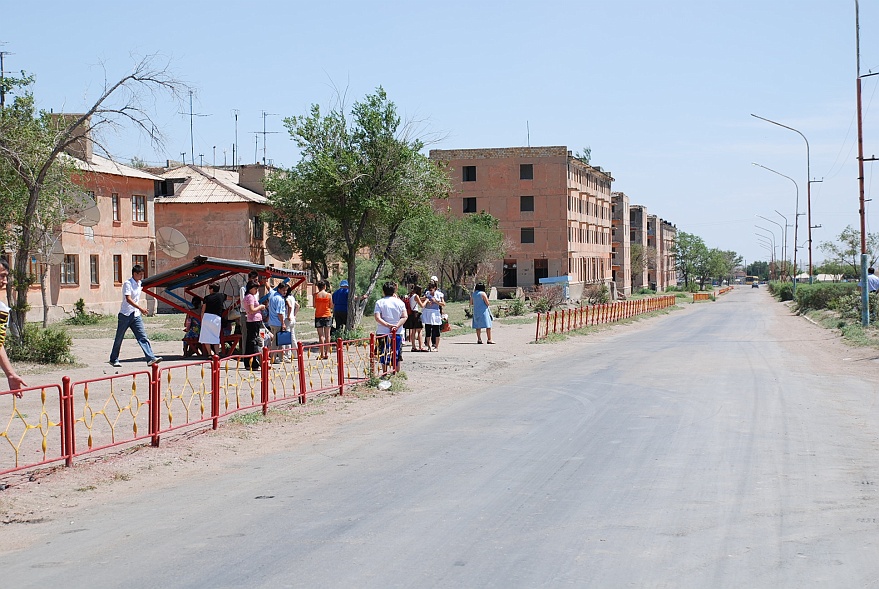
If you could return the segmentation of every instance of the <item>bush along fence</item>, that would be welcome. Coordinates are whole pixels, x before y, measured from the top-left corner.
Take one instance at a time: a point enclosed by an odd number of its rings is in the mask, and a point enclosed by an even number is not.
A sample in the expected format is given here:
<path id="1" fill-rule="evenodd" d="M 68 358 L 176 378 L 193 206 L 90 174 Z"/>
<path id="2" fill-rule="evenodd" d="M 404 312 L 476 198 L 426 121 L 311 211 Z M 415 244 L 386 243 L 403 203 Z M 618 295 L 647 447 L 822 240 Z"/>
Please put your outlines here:
<path id="1" fill-rule="evenodd" d="M 110 448 L 149 440 L 152 446 L 158 446 L 161 436 L 182 428 L 207 427 L 217 429 L 220 420 L 238 412 L 260 408 L 264 415 L 272 404 L 284 402 L 305 403 L 308 396 L 319 394 L 344 394 L 345 388 L 367 381 L 376 376 L 397 373 L 398 353 L 395 337 L 372 335 L 368 338 L 304 345 L 275 350 L 263 349 L 260 354 L 216 357 L 180 364 L 155 364 L 150 369 L 77 381 L 64 376 L 61 383 L 26 388 L 20 391 L 0 393 L 0 466 L 0 475 L 62 461 L 72 467 L 74 458 Z"/>
<path id="2" fill-rule="evenodd" d="M 545 338 L 552 334 L 558 334 L 568 332 L 588 326 L 609 323 L 643 314 L 676 305 L 676 295 L 666 295 L 645 299 L 624 301 L 581 307 L 574 309 L 558 310 L 542 314 L 538 313 L 535 342 Z"/>

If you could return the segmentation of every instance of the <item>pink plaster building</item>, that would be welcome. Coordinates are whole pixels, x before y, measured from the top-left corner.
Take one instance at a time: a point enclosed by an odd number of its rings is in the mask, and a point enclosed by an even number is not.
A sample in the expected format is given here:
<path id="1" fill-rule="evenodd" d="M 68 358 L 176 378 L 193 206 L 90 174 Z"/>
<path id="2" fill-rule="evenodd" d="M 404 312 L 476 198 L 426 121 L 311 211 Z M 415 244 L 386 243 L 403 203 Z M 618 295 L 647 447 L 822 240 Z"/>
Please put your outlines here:
<path id="1" fill-rule="evenodd" d="M 453 187 L 449 199 L 435 202 L 437 207 L 450 207 L 453 214 L 462 215 L 484 211 L 497 218 L 510 246 L 505 258 L 496 262 L 496 279 L 493 287 L 533 287 L 542 278 L 567 276 L 570 284 L 569 297 L 579 299 L 585 285 L 607 283 L 612 279 L 611 244 L 611 187 L 613 180 L 611 174 L 574 156 L 563 146 L 432 150 L 429 157 L 449 168 Z"/>
<path id="2" fill-rule="evenodd" d="M 161 178 L 145 171 L 127 166 L 93 154 L 91 140 L 87 138 L 72 147 L 70 160 L 78 170 L 73 176 L 73 181 L 94 200 L 95 206 L 75 214 L 61 226 L 57 241 L 48 257 L 33 255 L 29 270 L 35 276 L 48 264 L 46 308 L 50 322 L 72 316 L 75 303 L 82 297 L 87 311 L 112 315 L 120 311 L 122 282 L 130 278 L 132 265 L 141 264 L 149 275 L 155 272 L 155 253 L 153 220 L 155 195 L 161 190 Z M 39 285 L 31 286 L 28 298 L 31 307 L 27 316 L 27 321 L 38 321 L 43 319 L 44 306 Z M 147 305 L 154 305 L 150 298 Z"/>

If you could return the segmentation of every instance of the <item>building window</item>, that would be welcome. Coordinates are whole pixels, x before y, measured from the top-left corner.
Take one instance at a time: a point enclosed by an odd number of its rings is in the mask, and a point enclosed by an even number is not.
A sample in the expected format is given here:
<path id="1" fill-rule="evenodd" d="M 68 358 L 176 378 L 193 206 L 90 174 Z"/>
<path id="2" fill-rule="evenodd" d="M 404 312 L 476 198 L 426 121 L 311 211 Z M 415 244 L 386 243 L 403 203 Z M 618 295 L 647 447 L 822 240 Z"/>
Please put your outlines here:
<path id="1" fill-rule="evenodd" d="M 528 227 L 526 228 L 521 228 L 521 243 L 534 243 L 534 227 Z"/>
<path id="2" fill-rule="evenodd" d="M 122 255 L 113 255 L 113 277 L 114 283 L 119 284 L 123 283 L 122 260 Z"/>
<path id="3" fill-rule="evenodd" d="M 78 255 L 66 254 L 61 265 L 61 270 L 60 283 L 69 285 L 78 284 Z"/>
<path id="4" fill-rule="evenodd" d="M 139 265 L 143 267 L 144 271 L 144 278 L 148 277 L 147 255 L 132 255 L 132 266 Z"/>
<path id="5" fill-rule="evenodd" d="M 463 213 L 476 213 L 477 209 L 476 197 L 464 197 L 463 200 Z"/>
<path id="6" fill-rule="evenodd" d="M 520 212 L 534 212 L 534 196 L 520 196 Z"/>
<path id="7" fill-rule="evenodd" d="M 112 210 L 112 219 L 115 223 L 121 221 L 119 209 L 119 196 L 116 192 L 111 194 Z"/>
<path id="8" fill-rule="evenodd" d="M 520 164 L 520 180 L 533 180 L 533 164 Z"/>
<path id="9" fill-rule="evenodd" d="M 476 182 L 476 166 L 462 166 L 463 174 L 463 182 Z"/>
<path id="10" fill-rule="evenodd" d="M 139 222 L 144 222 L 147 220 L 146 215 L 146 197 L 141 195 L 132 195 L 132 221 Z"/>
<path id="11" fill-rule="evenodd" d="M 47 268 L 46 264 L 42 262 L 38 262 L 37 257 L 31 256 L 28 263 L 28 267 L 27 272 L 29 278 L 33 278 L 37 280 L 45 273 Z M 10 267 L 12 267 L 13 262 L 10 262 Z"/>
<path id="12" fill-rule="evenodd" d="M 90 283 L 93 285 L 99 285 L 99 255 L 90 255 Z"/>
<path id="13" fill-rule="evenodd" d="M 263 221 L 261 220 L 259 216 L 253 216 L 253 240 L 262 240 L 264 235 Z"/>

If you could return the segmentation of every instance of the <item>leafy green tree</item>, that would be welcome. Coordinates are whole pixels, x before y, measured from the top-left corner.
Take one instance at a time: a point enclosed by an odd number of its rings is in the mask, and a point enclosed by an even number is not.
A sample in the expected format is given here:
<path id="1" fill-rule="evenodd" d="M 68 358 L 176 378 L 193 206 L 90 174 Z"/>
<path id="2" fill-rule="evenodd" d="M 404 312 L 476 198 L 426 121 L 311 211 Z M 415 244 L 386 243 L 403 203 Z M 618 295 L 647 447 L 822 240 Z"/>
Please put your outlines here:
<path id="1" fill-rule="evenodd" d="M 707 258 L 709 251 L 701 237 L 679 230 L 675 243 L 674 252 L 678 275 L 682 277 L 686 288 L 701 277 L 706 276 L 710 277 L 711 273 Z"/>
<path id="2" fill-rule="evenodd" d="M 859 278 L 858 274 L 855 274 L 850 264 L 845 264 L 834 261 L 827 261 L 813 268 L 816 274 L 830 274 L 836 276 L 840 276 L 845 279 L 857 279 Z"/>
<path id="3" fill-rule="evenodd" d="M 826 241 L 819 244 L 819 249 L 827 255 L 828 261 L 838 263 L 848 269 L 841 273 L 859 278 L 861 270 L 860 255 L 861 257 L 860 231 L 849 225 L 841 232 L 836 241 Z M 866 240 L 868 266 L 875 267 L 879 250 L 879 233 L 867 233 Z"/>
<path id="4" fill-rule="evenodd" d="M 449 188 L 447 175 L 422 153 L 423 142 L 413 136 L 414 130 L 410 124 L 402 124 L 395 107 L 380 86 L 376 91 L 353 105 L 349 116 L 341 102 L 324 115 L 318 105 L 311 105 L 310 114 L 285 118 L 285 126 L 301 151 L 301 159 L 294 167 L 272 181 L 272 188 L 285 196 L 270 195 L 269 200 L 274 209 L 273 221 L 283 225 L 283 219 L 307 211 L 332 222 L 339 237 L 328 244 L 332 253 L 338 255 L 346 264 L 349 284 L 356 285 L 357 254 L 366 247 L 377 262 L 365 294 L 370 295 L 386 263 L 393 254 L 397 238 L 405 221 L 431 205 L 431 199 L 447 196 Z M 366 302 L 361 297 L 349 296 L 348 328 L 352 328 L 360 322 Z"/>
<path id="5" fill-rule="evenodd" d="M 751 276 L 758 276 L 762 280 L 769 280 L 769 263 L 765 261 L 756 261 L 748 265 L 746 269 L 746 275 Z"/>

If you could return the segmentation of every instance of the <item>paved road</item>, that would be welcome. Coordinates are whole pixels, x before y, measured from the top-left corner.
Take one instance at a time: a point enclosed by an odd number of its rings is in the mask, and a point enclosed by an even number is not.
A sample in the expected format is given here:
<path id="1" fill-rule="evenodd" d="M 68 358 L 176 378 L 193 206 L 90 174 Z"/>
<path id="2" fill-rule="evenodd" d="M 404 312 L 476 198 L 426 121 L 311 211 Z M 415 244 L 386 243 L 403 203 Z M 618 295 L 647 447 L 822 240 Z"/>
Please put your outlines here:
<path id="1" fill-rule="evenodd" d="M 789 317 L 762 291 L 743 289 L 693 310 L 650 320 L 633 329 L 578 342 L 533 373 L 509 385 L 475 391 L 444 407 L 381 421 L 360 419 L 302 452 L 275 454 L 207 480 L 184 481 L 160 495 L 145 493 L 129 503 L 94 506 L 44 544 L 0 557 L 3 587 L 754 587 L 879 587 L 877 476 L 877 428 L 872 425 L 875 387 L 861 379 L 825 371 L 808 356 L 816 342 L 789 342 L 781 322 L 804 321 Z"/>

